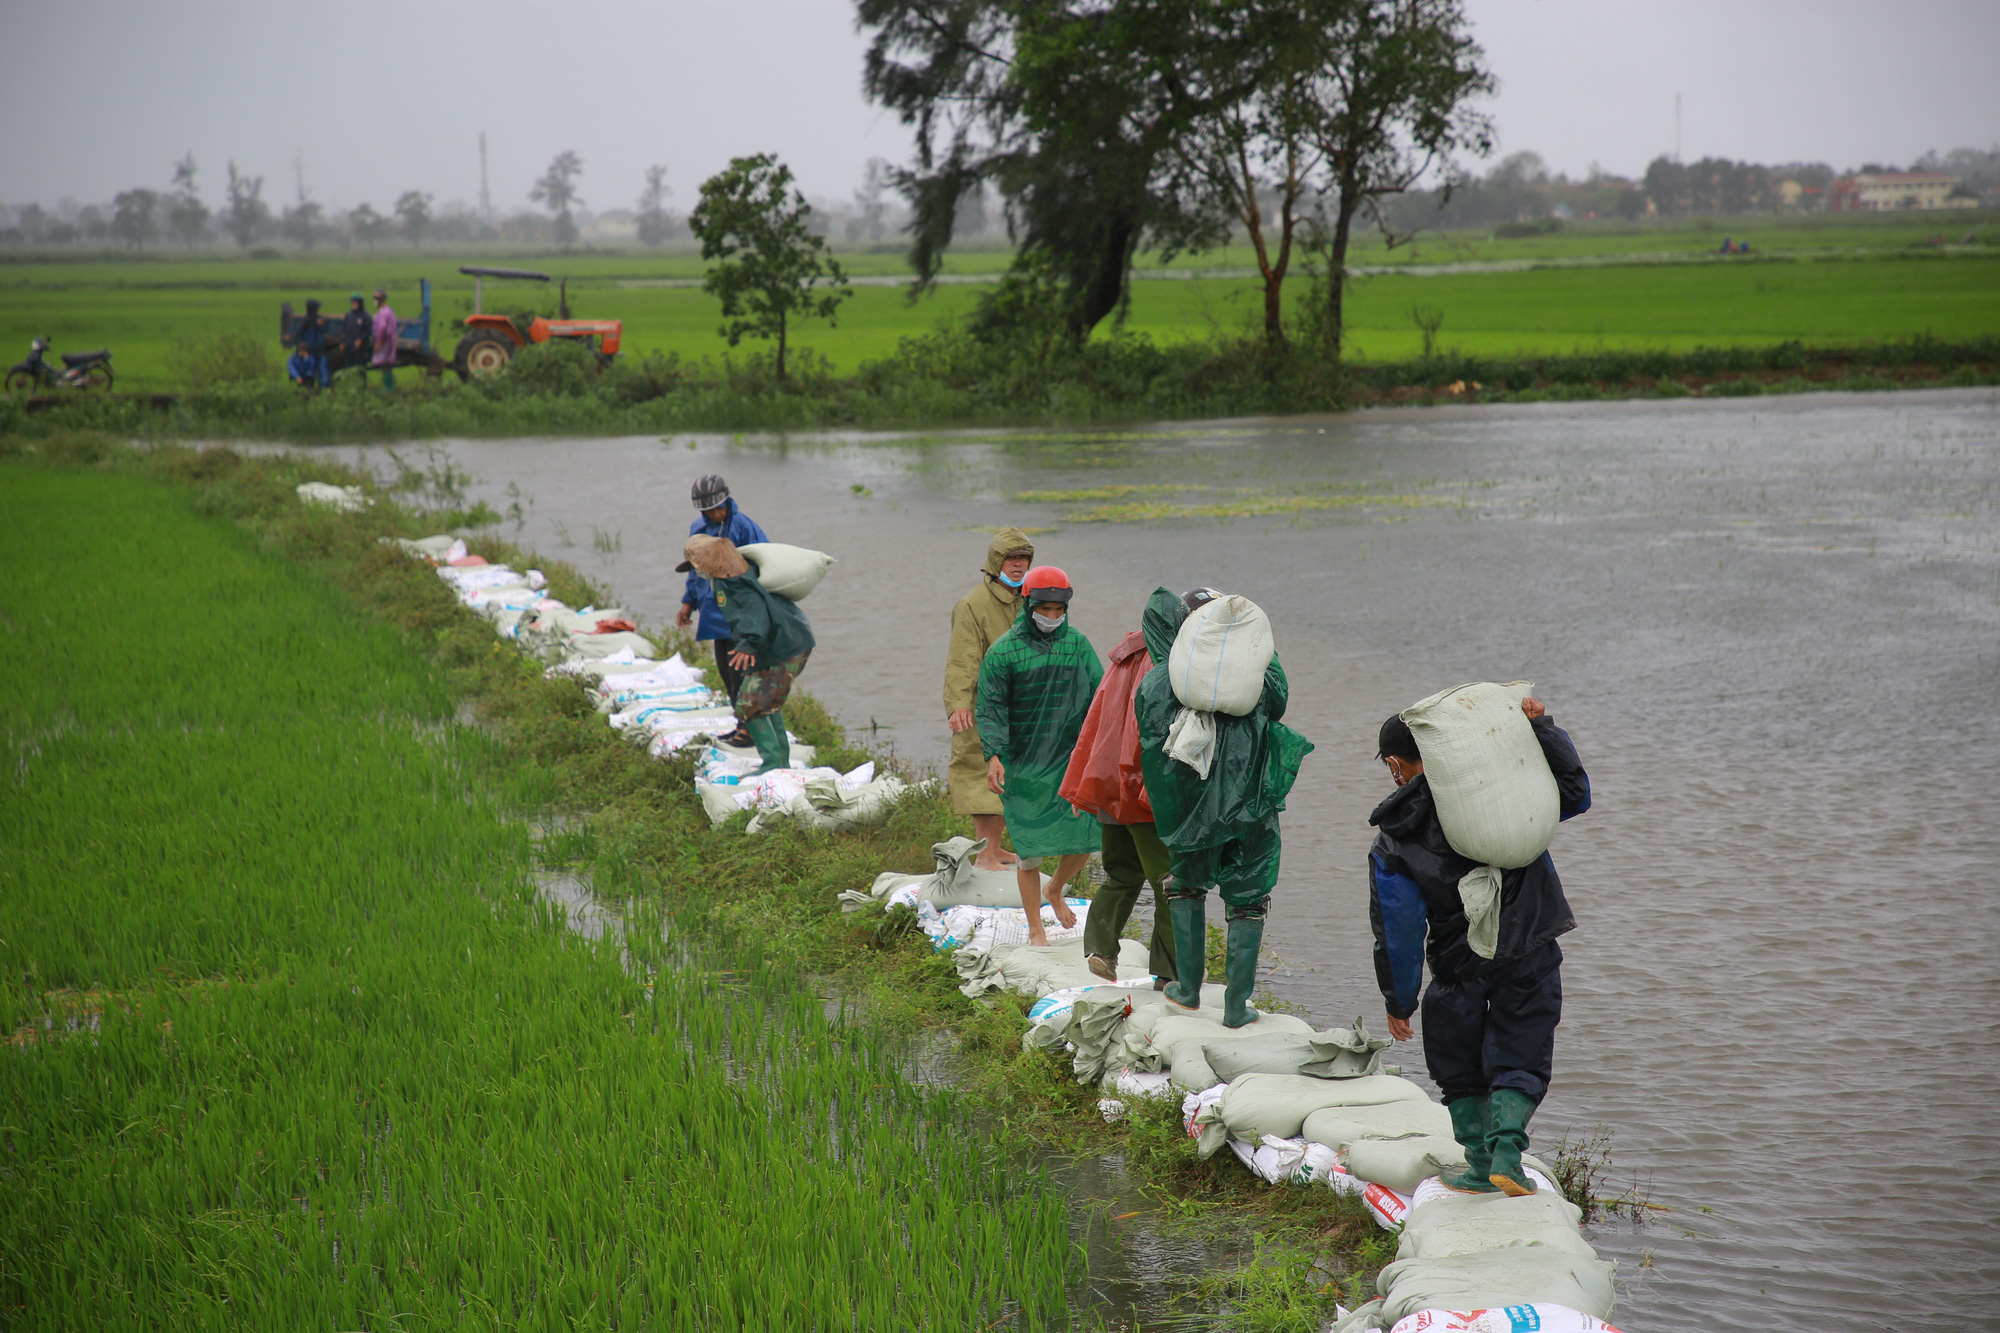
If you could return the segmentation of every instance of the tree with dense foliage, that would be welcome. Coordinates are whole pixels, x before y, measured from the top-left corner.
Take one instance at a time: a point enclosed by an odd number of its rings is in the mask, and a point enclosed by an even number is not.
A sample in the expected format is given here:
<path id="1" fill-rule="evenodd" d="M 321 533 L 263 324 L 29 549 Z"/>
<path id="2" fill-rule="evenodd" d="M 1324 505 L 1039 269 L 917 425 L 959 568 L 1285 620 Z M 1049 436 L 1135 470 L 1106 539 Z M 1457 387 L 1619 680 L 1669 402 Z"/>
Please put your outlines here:
<path id="1" fill-rule="evenodd" d="M 576 188 L 583 166 L 580 156 L 572 150 L 566 150 L 553 159 L 545 174 L 532 185 L 529 196 L 531 202 L 543 203 L 553 215 L 555 240 L 566 246 L 576 241 L 578 231 L 571 214 L 572 207 L 582 202 Z"/>
<path id="2" fill-rule="evenodd" d="M 168 226 L 171 233 L 190 249 L 202 236 L 209 218 L 209 211 L 200 197 L 196 182 L 196 164 L 191 151 L 175 164 L 168 214 Z"/>
<path id="3" fill-rule="evenodd" d="M 647 168 L 645 174 L 645 187 L 639 199 L 636 217 L 636 232 L 638 241 L 650 247 L 656 247 L 671 235 L 672 224 L 665 207 L 665 200 L 672 190 L 666 185 L 667 167 L 656 164 Z"/>
<path id="4" fill-rule="evenodd" d="M 324 208 L 316 201 L 301 197 L 296 204 L 285 209 L 281 215 L 279 227 L 281 234 L 308 251 L 314 248 L 324 219 Z"/>
<path id="5" fill-rule="evenodd" d="M 1212 230 L 1211 217 L 1157 186 L 1163 152 L 1215 93 L 1194 88 L 1182 76 L 1195 12 L 1218 0 L 1132 0 L 1110 7 L 1084 0 L 858 0 L 858 22 L 873 33 L 866 60 L 864 88 L 915 131 L 916 165 L 897 173 L 897 185 L 912 207 L 913 262 L 920 290 L 934 280 L 958 224 L 961 202 L 990 183 L 998 189 L 1023 262 L 1056 274 L 1068 334 L 1078 342 L 1125 301 L 1131 260 L 1148 231 L 1167 249 Z"/>
<path id="6" fill-rule="evenodd" d="M 360 242 L 371 250 L 377 242 L 387 236 L 392 225 L 391 220 L 376 212 L 369 203 L 364 201 L 348 213 L 346 221 L 352 240 Z"/>
<path id="7" fill-rule="evenodd" d="M 794 186 L 791 171 L 772 154 L 733 158 L 729 167 L 701 184 L 700 201 L 688 217 L 689 228 L 702 243 L 701 258 L 713 262 L 704 279 L 704 289 L 720 299 L 725 322 L 719 331 L 733 348 L 747 334 L 775 341 L 775 377 L 784 384 L 790 320 L 798 317 L 834 320 L 838 304 L 852 293 L 844 273 L 822 239 L 810 229 L 811 206 Z"/>
<path id="8" fill-rule="evenodd" d="M 113 200 L 114 214 L 111 226 L 112 235 L 132 248 L 139 249 L 158 234 L 155 213 L 160 197 L 157 192 L 144 189 L 134 189 L 119 193 Z"/>
<path id="9" fill-rule="evenodd" d="M 228 165 L 227 197 L 228 204 L 223 216 L 223 227 L 241 247 L 248 247 L 268 225 L 270 220 L 269 208 L 262 199 L 263 176 L 253 177 L 240 173 L 232 159 Z"/>
<path id="10" fill-rule="evenodd" d="M 421 241 L 432 221 L 431 210 L 432 194 L 412 190 L 401 193 L 394 206 L 394 212 L 404 234 L 413 246 L 420 247 Z"/>

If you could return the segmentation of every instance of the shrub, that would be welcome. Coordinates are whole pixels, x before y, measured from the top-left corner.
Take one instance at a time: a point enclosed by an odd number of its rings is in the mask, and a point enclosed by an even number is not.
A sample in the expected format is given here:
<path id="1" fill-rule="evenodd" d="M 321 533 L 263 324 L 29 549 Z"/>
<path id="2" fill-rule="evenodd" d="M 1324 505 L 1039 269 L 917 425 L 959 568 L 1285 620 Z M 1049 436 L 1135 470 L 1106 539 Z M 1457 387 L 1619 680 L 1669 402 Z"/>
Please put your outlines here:
<path id="1" fill-rule="evenodd" d="M 179 344 L 169 353 L 169 363 L 178 379 L 191 391 L 202 392 L 225 385 L 260 382 L 278 382 L 282 377 L 282 370 L 267 340 L 237 331 L 225 331 Z"/>
<path id="2" fill-rule="evenodd" d="M 595 353 L 578 341 L 564 339 L 552 339 L 539 344 L 532 344 L 519 350 L 501 374 L 488 381 L 493 391 L 505 394 L 539 394 L 560 397 L 579 397 L 592 393 L 601 384 L 602 368 Z"/>

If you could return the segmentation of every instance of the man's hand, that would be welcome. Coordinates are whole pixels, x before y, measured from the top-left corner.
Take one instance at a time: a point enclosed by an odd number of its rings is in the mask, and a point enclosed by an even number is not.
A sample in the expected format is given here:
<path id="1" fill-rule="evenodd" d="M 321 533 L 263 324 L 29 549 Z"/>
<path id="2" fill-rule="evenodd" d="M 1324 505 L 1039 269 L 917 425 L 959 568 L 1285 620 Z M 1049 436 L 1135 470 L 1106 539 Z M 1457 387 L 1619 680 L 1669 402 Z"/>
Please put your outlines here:
<path id="1" fill-rule="evenodd" d="M 972 709 L 959 709 L 948 712 L 948 723 L 950 731 L 955 734 L 962 733 L 972 729 L 975 724 L 974 715 Z"/>
<path id="2" fill-rule="evenodd" d="M 989 759 L 987 773 L 987 783 L 989 790 L 995 794 L 1004 794 L 1005 780 L 1005 769 L 1002 761 L 997 755 Z"/>
<path id="3" fill-rule="evenodd" d="M 743 672 L 749 670 L 755 659 L 751 653 L 741 650 L 733 650 L 729 655 L 729 662 L 736 671 Z"/>
<path id="4" fill-rule="evenodd" d="M 1409 1020 L 1387 1015 L 1387 1024 L 1391 1037 L 1397 1041 L 1410 1041 L 1413 1037 L 1413 1030 Z"/>
<path id="5" fill-rule="evenodd" d="M 1532 721 L 1545 715 L 1546 709 L 1542 703 L 1531 697 L 1523 699 L 1521 705 L 1523 713 Z"/>
<path id="6" fill-rule="evenodd" d="M 691 623 L 695 609 L 693 604 L 684 602 L 680 604 L 676 619 L 676 627 L 684 629 Z"/>

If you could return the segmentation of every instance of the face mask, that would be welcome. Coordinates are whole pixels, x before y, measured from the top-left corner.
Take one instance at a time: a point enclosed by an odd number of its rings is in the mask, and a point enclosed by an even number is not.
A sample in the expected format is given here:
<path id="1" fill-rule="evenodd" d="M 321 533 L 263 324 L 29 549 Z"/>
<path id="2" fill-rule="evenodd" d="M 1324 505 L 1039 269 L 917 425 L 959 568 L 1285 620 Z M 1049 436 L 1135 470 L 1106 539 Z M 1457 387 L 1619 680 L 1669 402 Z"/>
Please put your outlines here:
<path id="1" fill-rule="evenodd" d="M 1043 632 L 1052 632 L 1063 624 L 1065 616 L 1061 614 L 1051 617 L 1045 616 L 1039 613 L 1031 613 L 1032 620 Z"/>
<path id="2" fill-rule="evenodd" d="M 1010 578 L 1003 570 L 998 576 L 999 580 L 1007 587 L 1017 589 L 1021 587 L 1025 577 L 1025 574 L 1019 578 Z"/>

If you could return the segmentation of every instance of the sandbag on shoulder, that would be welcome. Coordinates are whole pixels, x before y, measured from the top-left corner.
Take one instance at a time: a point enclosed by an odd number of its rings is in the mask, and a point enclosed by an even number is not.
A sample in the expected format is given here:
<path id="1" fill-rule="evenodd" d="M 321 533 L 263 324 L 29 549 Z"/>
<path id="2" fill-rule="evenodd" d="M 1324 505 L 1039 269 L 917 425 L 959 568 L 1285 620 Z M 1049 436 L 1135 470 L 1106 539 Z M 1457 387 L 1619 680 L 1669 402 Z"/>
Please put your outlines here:
<path id="1" fill-rule="evenodd" d="M 1521 1197 L 1461 1195 L 1432 1201 L 1409 1211 L 1400 1234 L 1397 1253 L 1398 1259 L 1439 1259 L 1488 1253 L 1510 1247 L 1539 1246 L 1594 1259 L 1595 1253 L 1580 1234 L 1581 1210 L 1551 1190 Z"/>
<path id="2" fill-rule="evenodd" d="M 1453 851 L 1478 863 L 1510 870 L 1531 864 L 1547 850 L 1559 818 L 1560 799 L 1557 786 L 1532 725 L 1519 706 L 1532 687 L 1526 681 L 1508 684 L 1474 683 L 1439 692 L 1400 713 L 1418 746 L 1442 830 Z"/>
<path id="3" fill-rule="evenodd" d="M 1363 1106 L 1405 1101 L 1428 1101 L 1425 1092 L 1415 1084 L 1398 1076 L 1373 1075 L 1343 1080 L 1324 1080 L 1301 1075 L 1247 1074 L 1229 1086 L 1217 1107 L 1217 1115 L 1230 1137 L 1257 1144 L 1263 1137 L 1298 1138 L 1308 1115 L 1330 1106 Z"/>
<path id="4" fill-rule="evenodd" d="M 1368 1106 L 1332 1107 L 1314 1111 L 1303 1122 L 1302 1137 L 1338 1149 L 1345 1149 L 1357 1139 L 1397 1139 L 1420 1136 L 1450 1136 L 1452 1127 L 1449 1112 L 1442 1104 L 1429 1101 L 1407 1100 Z"/>
<path id="5" fill-rule="evenodd" d="M 736 551 L 749 563 L 757 567 L 758 582 L 770 593 L 794 602 L 803 600 L 817 585 L 836 561 L 831 555 L 805 548 L 780 543 L 764 542 L 738 546 Z"/>
<path id="6" fill-rule="evenodd" d="M 1378 1277 L 1385 1323 L 1422 1310 L 1462 1310 L 1542 1304 L 1561 1305 L 1601 1319 L 1610 1319 L 1616 1305 L 1611 1279 L 1615 1264 L 1547 1247 L 1514 1247 L 1484 1253 L 1440 1258 L 1401 1258 L 1384 1268 Z"/>
<path id="7" fill-rule="evenodd" d="M 1394 1139 L 1358 1138 L 1351 1141 L 1342 1158 L 1351 1176 L 1382 1185 L 1404 1195 L 1412 1194 L 1421 1182 L 1444 1171 L 1464 1169 L 1466 1162 L 1463 1149 L 1448 1132 L 1443 1134 L 1402 1137 Z M 1525 1153 L 1522 1161 L 1548 1177 L 1547 1165 Z"/>

